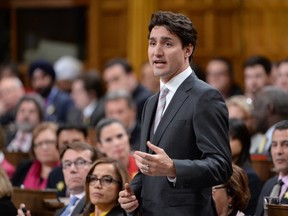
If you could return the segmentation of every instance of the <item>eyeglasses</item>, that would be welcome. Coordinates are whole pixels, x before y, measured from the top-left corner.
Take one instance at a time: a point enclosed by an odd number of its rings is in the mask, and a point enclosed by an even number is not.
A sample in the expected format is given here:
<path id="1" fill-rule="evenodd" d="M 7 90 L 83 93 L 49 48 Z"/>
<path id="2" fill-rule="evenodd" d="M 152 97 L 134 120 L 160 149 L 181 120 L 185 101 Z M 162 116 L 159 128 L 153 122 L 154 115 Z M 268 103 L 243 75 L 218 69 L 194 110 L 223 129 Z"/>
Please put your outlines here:
<path id="1" fill-rule="evenodd" d="M 63 162 L 62 164 L 62 168 L 65 169 L 69 169 L 72 167 L 73 163 L 77 169 L 80 169 L 85 167 L 85 165 L 90 164 L 92 163 L 89 161 L 87 161 L 83 159 L 80 158 L 74 161 L 70 161 L 68 160 Z"/>
<path id="2" fill-rule="evenodd" d="M 36 143 L 34 143 L 34 148 L 44 147 L 42 146 L 46 145 L 44 146 L 49 146 L 49 147 L 53 145 L 56 145 L 56 140 L 46 140 Z"/>
<path id="3" fill-rule="evenodd" d="M 96 177 L 98 176 L 92 175 L 88 175 L 86 178 L 86 182 L 89 183 L 90 186 L 95 186 L 98 180 L 99 180 L 100 184 L 105 187 L 105 186 L 109 186 L 110 185 L 114 182 L 115 183 L 121 184 L 123 182 L 113 179 L 111 175 L 104 176 L 100 178 Z"/>
<path id="4" fill-rule="evenodd" d="M 220 186 L 216 186 L 212 187 L 212 193 L 213 193 L 218 189 L 227 188 L 227 186 L 221 185 Z"/>

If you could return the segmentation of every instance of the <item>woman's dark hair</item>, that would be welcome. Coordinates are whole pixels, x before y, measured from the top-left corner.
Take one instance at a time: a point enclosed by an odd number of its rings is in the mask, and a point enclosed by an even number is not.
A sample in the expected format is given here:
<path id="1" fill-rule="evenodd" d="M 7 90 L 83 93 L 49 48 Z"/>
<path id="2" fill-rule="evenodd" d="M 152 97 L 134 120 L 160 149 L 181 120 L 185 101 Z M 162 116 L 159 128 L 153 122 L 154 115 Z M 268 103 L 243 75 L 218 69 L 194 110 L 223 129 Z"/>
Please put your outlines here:
<path id="1" fill-rule="evenodd" d="M 105 118 L 101 120 L 100 120 L 96 126 L 96 133 L 97 141 L 101 143 L 101 140 L 100 139 L 103 128 L 105 128 L 105 127 L 110 125 L 114 123 L 120 124 L 125 130 L 128 135 L 128 132 L 123 123 L 120 121 L 116 119 L 110 118 Z"/>
<path id="2" fill-rule="evenodd" d="M 249 131 L 244 121 L 237 119 L 232 119 L 234 118 L 230 119 L 229 120 L 229 134 L 232 140 L 233 139 L 238 139 L 240 142 L 242 146 L 242 149 L 239 155 L 239 157 L 238 161 L 235 162 L 238 166 L 243 167 L 245 163 L 249 162 L 250 163 L 251 163 L 250 152 L 250 146 L 251 144 L 250 137 L 251 139 Z"/>

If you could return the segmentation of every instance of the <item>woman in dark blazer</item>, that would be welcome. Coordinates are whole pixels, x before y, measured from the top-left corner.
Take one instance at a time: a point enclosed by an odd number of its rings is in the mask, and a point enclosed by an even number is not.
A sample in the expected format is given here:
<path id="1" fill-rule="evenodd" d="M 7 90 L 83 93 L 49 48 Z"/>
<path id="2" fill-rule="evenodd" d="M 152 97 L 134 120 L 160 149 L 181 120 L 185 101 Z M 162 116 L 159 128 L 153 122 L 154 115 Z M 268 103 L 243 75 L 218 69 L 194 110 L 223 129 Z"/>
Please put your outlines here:
<path id="1" fill-rule="evenodd" d="M 120 191 L 124 189 L 124 184 L 130 181 L 128 173 L 126 168 L 122 166 L 119 162 L 113 159 L 103 158 L 96 161 L 92 166 L 86 178 L 85 188 L 86 192 L 87 204 L 86 208 L 84 211 L 83 216 L 119 216 L 123 216 L 123 211 L 118 202 L 118 195 Z"/>

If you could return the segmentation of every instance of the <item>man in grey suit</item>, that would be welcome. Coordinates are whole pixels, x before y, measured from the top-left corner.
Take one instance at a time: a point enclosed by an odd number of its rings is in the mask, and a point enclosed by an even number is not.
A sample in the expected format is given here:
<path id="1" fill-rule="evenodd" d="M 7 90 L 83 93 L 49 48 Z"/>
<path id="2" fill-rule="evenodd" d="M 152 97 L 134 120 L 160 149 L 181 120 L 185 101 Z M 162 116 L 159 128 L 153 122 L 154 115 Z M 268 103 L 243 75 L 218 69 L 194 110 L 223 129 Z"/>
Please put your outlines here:
<path id="1" fill-rule="evenodd" d="M 185 15 L 168 12 L 157 12 L 152 15 L 149 27 L 149 38 L 148 53 L 149 61 L 153 68 L 154 75 L 160 77 L 160 93 L 149 98 L 144 107 L 142 121 L 140 151 L 135 151 L 134 155 L 139 171 L 130 184 L 126 183 L 126 189 L 119 193 L 119 202 L 128 215 L 132 215 L 138 212 L 143 216 L 169 215 L 178 216 L 188 215 L 203 216 L 217 215 L 211 195 L 211 186 L 226 182 L 232 173 L 231 162 L 231 155 L 228 136 L 228 112 L 222 96 L 219 92 L 207 84 L 199 80 L 189 65 L 196 45 L 197 33 L 191 21 Z"/>

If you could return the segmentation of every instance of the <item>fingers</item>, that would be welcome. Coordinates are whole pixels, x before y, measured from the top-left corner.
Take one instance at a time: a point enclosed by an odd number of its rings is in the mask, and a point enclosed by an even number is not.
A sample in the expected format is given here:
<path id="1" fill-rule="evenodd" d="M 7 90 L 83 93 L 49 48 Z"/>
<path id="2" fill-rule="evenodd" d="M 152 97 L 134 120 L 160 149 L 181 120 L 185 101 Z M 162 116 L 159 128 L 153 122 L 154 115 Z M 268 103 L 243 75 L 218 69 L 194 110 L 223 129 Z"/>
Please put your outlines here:
<path id="1" fill-rule="evenodd" d="M 127 183 L 125 183 L 125 190 L 119 192 L 119 196 L 118 201 L 123 209 L 127 212 L 133 212 L 139 205 L 138 201 L 131 188 L 129 184 Z"/>
<path id="2" fill-rule="evenodd" d="M 127 183 L 125 183 L 125 189 L 127 192 L 128 193 L 132 195 L 134 195 L 134 193 L 131 188 L 129 184 Z"/>

